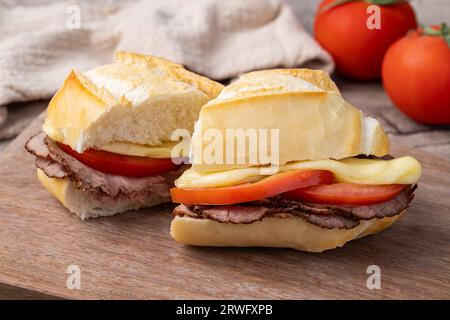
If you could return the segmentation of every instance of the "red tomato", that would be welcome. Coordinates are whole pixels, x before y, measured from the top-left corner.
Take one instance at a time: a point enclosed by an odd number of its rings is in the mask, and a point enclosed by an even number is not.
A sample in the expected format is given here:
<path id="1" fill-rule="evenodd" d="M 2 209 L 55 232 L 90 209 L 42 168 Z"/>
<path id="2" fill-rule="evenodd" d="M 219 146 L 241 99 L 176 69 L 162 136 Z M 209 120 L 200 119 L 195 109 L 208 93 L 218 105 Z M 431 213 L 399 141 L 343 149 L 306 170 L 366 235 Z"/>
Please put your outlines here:
<path id="1" fill-rule="evenodd" d="M 98 171 L 111 174 L 132 177 L 140 177 L 157 175 L 177 169 L 178 165 L 174 164 L 171 159 L 166 158 L 162 159 L 133 156 L 122 155 L 114 153 L 92 149 L 87 150 L 83 153 L 79 153 L 75 151 L 68 146 L 63 144 L 59 144 L 61 149 L 84 164 Z"/>
<path id="2" fill-rule="evenodd" d="M 429 124 L 450 124 L 450 49 L 443 37 L 424 34 L 420 31 L 416 31 L 397 41 L 390 47 L 383 62 L 382 73 L 383 84 L 389 96 L 397 107 L 408 116 L 419 122 Z"/>
<path id="3" fill-rule="evenodd" d="M 175 188 L 171 189 L 172 202 L 188 204 L 219 205 L 225 205 L 260 200 L 280 194 L 291 190 L 324 183 L 331 183 L 333 180 L 333 174 L 325 170 L 301 170 L 277 174 L 253 183 L 247 183 L 239 185 L 227 187 L 209 188 L 185 188 L 187 189 Z"/>
<path id="4" fill-rule="evenodd" d="M 337 72 L 355 79 L 375 79 L 380 77 L 383 57 L 390 45 L 403 36 L 408 30 L 417 28 L 415 15 L 412 8 L 407 2 L 399 4 L 379 5 L 380 11 L 380 29 L 368 29 L 367 21 L 374 13 L 367 13 L 367 8 L 372 4 L 367 1 L 353 1 L 325 10 L 326 6 L 337 0 L 323 0 L 320 5 L 315 20 L 314 29 L 315 37 L 322 47 L 330 53 L 335 60 Z"/>
<path id="5" fill-rule="evenodd" d="M 366 205 L 388 201 L 397 195 L 406 185 L 391 184 L 393 185 L 363 185 L 347 183 L 337 183 L 333 184 L 312 186 L 305 188 L 293 190 L 284 194 L 286 197 L 293 200 L 304 201 L 325 204 L 350 205 Z"/>

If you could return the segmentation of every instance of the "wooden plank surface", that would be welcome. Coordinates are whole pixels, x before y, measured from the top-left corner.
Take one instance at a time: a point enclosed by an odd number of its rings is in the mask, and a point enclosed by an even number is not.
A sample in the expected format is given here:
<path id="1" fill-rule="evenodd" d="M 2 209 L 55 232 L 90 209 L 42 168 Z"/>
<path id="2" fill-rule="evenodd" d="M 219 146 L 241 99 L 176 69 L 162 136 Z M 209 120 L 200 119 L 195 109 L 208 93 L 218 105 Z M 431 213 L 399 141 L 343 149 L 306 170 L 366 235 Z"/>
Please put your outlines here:
<path id="1" fill-rule="evenodd" d="M 408 212 L 401 220 L 385 232 L 349 243 L 345 247 L 319 254 L 304 253 L 288 249 L 250 248 L 198 248 L 179 245 L 170 238 L 169 229 L 172 205 L 168 204 L 149 209 L 83 222 L 65 210 L 37 181 L 32 157 L 26 154 L 23 145 L 27 137 L 38 129 L 40 123 L 36 122 L 0 153 L 0 292 L 7 290 L 15 295 L 69 298 L 271 298 L 309 299 L 314 298 L 370 298 L 450 298 L 450 199 L 450 161 L 417 150 L 396 146 L 393 154 L 412 154 L 422 162 L 425 170 L 415 200 Z M 78 265 L 81 270 L 81 290 L 66 289 L 67 267 L 72 264 Z M 378 265 L 381 269 L 381 290 L 369 290 L 366 286 L 368 265 Z"/>

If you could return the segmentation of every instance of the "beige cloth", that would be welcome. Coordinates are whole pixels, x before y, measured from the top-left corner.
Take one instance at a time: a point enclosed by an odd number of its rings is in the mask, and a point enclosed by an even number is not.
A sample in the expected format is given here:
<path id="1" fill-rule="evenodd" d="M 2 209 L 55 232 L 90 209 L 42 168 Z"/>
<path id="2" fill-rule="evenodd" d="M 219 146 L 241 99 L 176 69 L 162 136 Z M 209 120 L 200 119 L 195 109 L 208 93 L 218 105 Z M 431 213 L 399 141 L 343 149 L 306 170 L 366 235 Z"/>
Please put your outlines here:
<path id="1" fill-rule="evenodd" d="M 0 105 L 16 102 L 50 98 L 61 84 L 65 77 L 72 68 L 84 71 L 94 66 L 110 62 L 116 50 L 126 50 L 166 57 L 185 66 L 189 69 L 217 80 L 232 78 L 251 70 L 269 68 L 307 66 L 332 71 L 333 63 L 330 57 L 312 38 L 304 29 L 289 6 L 279 1 L 261 0 L 223 0 L 107 1 L 50 1 L 0 0 Z M 0 109 L 0 127 L 4 121 L 5 112 Z"/>

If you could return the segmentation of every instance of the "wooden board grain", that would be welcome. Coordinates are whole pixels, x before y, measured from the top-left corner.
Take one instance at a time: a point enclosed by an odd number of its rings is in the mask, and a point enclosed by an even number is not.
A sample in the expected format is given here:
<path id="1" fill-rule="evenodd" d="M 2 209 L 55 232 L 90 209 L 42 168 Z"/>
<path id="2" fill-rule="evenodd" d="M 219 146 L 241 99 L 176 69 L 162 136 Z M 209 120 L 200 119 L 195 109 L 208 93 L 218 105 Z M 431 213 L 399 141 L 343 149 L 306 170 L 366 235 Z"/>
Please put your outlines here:
<path id="1" fill-rule="evenodd" d="M 413 149 L 396 147 L 393 154 L 412 154 L 423 163 L 424 171 L 415 200 L 406 215 L 391 228 L 380 234 L 349 243 L 345 247 L 319 254 L 304 253 L 288 249 L 250 248 L 198 248 L 179 245 L 170 238 L 169 229 L 172 205 L 163 205 L 156 208 L 127 213 L 110 218 L 104 218 L 82 222 L 63 208 L 37 181 L 32 157 L 23 150 L 25 139 L 39 128 L 38 119 L 2 152 L 0 160 L 0 297 L 75 298 L 127 298 L 151 299 L 158 298 L 244 298 L 295 299 L 330 298 L 337 299 L 354 298 L 358 299 L 373 298 L 450 298 L 450 161 Z M 78 265 L 81 270 L 81 290 L 66 289 L 67 267 L 72 264 Z M 366 270 L 369 265 L 378 265 L 381 269 L 381 290 L 369 290 L 366 285 L 367 275 Z"/>

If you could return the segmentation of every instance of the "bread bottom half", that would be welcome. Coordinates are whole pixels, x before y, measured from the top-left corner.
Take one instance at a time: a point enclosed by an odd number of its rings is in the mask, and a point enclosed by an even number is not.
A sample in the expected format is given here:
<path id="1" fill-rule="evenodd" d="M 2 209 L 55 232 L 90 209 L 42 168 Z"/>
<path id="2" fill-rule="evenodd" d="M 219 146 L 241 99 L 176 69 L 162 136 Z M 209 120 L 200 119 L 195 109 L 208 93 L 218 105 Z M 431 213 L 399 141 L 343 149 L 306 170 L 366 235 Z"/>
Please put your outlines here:
<path id="1" fill-rule="evenodd" d="M 165 197 L 155 194 L 151 195 L 144 203 L 140 202 L 136 202 L 126 199 L 118 199 L 109 203 L 106 203 L 97 199 L 91 194 L 75 188 L 74 184 L 67 178 L 61 179 L 48 177 L 41 169 L 37 169 L 37 175 L 39 180 L 51 194 L 55 197 L 70 211 L 78 216 L 83 220 L 85 219 L 106 216 L 111 216 L 115 214 L 131 210 L 135 210 L 141 208 L 154 206 L 166 202 L 170 202 L 170 196 Z"/>
<path id="2" fill-rule="evenodd" d="M 171 223 L 171 234 L 174 239 L 183 244 L 199 246 L 223 246 L 246 247 L 278 247 L 291 248 L 303 251 L 314 252 L 320 252 L 342 246 L 349 241 L 380 232 L 398 220 L 405 210 L 398 215 L 381 219 L 361 220 L 357 227 L 350 229 L 325 229 L 312 224 L 299 217 L 286 218 L 272 217 L 266 217 L 259 221 L 248 224 L 221 223 L 210 219 L 198 219 L 185 216 L 176 216 Z"/>

